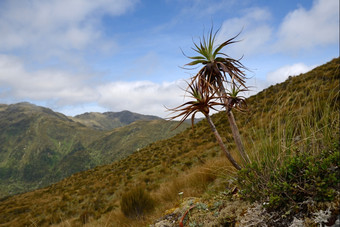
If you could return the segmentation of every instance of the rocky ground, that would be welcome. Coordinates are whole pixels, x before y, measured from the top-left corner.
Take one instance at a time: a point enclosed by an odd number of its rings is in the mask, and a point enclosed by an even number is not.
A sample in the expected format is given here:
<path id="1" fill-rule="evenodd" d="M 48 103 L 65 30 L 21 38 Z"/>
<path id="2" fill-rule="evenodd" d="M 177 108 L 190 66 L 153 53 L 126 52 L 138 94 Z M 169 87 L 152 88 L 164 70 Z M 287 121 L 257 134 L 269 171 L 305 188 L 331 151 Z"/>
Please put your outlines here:
<path id="1" fill-rule="evenodd" d="M 296 214 L 292 216 L 288 213 L 283 215 L 275 212 L 267 212 L 263 205 L 258 203 L 252 204 L 242 200 L 238 197 L 237 191 L 236 193 L 229 192 L 231 193 L 221 193 L 212 197 L 206 198 L 198 198 L 194 197 L 184 198 L 180 200 L 177 206 L 166 211 L 163 216 L 149 227 L 182 227 L 186 226 L 193 227 L 225 227 L 240 226 L 244 227 L 257 226 L 261 227 L 266 226 L 288 226 L 293 227 L 316 226 L 329 226 L 336 227 L 340 226 L 339 205 L 339 198 L 336 202 L 319 205 L 317 206 L 325 208 L 309 215 L 303 214 Z M 305 202 L 307 203 L 314 204 L 311 200 Z"/>

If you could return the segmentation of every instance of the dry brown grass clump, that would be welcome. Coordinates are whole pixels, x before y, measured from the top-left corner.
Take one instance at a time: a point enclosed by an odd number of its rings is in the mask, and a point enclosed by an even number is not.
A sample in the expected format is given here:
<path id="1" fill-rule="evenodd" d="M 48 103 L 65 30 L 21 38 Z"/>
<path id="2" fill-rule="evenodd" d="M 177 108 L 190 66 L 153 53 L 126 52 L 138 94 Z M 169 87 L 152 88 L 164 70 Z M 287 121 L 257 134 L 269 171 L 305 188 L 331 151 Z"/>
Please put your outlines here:
<path id="1" fill-rule="evenodd" d="M 133 218 L 139 218 L 150 212 L 154 209 L 155 203 L 155 202 L 147 191 L 145 191 L 145 188 L 141 186 L 136 186 L 136 187 L 125 193 L 122 196 L 120 203 L 121 210 L 126 217 Z"/>

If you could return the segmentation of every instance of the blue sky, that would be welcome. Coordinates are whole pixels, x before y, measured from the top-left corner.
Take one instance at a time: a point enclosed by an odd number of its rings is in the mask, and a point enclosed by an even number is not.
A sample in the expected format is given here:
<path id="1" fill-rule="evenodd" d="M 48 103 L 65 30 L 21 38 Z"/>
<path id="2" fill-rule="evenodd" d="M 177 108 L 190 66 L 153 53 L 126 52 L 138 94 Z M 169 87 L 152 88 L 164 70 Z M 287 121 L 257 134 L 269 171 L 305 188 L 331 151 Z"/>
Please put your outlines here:
<path id="1" fill-rule="evenodd" d="M 129 110 L 135 112 L 165 117 L 169 114 L 163 106 L 176 107 L 184 101 L 183 92 L 179 87 L 185 87 L 184 81 L 198 70 L 185 70 L 180 68 L 190 61 L 180 51 L 190 56 L 196 54 L 190 49 L 196 41 L 213 26 L 215 30 L 219 28 L 216 42 L 220 43 L 242 31 L 239 37 L 242 41 L 224 49 L 224 52 L 234 58 L 243 56 L 242 63 L 251 70 L 246 74 L 251 78 L 247 82 L 254 89 L 247 95 L 251 95 L 269 86 L 283 81 L 290 75 L 296 75 L 306 72 L 339 56 L 339 0 L 223 0 L 219 1 L 205 0 L 72 0 L 2 0 L 0 6 L 0 103 L 9 104 L 24 101 L 48 107 L 68 115 L 73 115 L 94 111 L 100 112 Z"/>

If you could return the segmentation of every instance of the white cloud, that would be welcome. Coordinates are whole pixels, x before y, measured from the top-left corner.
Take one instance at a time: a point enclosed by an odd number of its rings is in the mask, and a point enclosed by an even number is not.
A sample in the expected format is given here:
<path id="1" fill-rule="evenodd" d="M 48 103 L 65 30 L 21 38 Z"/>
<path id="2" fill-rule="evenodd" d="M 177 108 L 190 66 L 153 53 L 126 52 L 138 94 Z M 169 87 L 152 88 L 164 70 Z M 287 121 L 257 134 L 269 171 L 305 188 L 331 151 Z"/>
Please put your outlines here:
<path id="1" fill-rule="evenodd" d="M 0 44 L 0 50 L 14 50 L 20 48 L 26 48 L 43 53 L 52 53 L 57 50 L 80 50 L 96 43 L 107 45 L 102 38 L 101 25 L 101 16 L 106 15 L 117 16 L 122 14 L 131 9 L 137 0 L 100 0 L 96 1 L 88 0 L 59 0 L 43 1 L 39 0 L 25 1 L 14 0 L 8 1 L 2 3 L 0 11 Z"/>
<path id="2" fill-rule="evenodd" d="M 67 106 L 73 109 L 84 110 L 83 106 L 91 105 L 91 109 L 102 109 L 116 111 L 127 110 L 140 113 L 160 116 L 165 117 L 169 114 L 164 106 L 169 108 L 173 108 L 181 104 L 184 100 L 184 91 L 179 88 L 185 86 L 184 81 L 156 83 L 148 81 L 119 82 L 101 83 L 93 83 L 93 76 L 97 76 L 99 82 L 98 75 L 87 75 L 59 70 L 49 69 L 33 71 L 28 71 L 20 60 L 15 57 L 4 55 L 0 55 L 0 103 L 2 99 L 7 100 L 10 96 L 13 102 L 26 101 L 41 103 L 46 103 L 50 108 L 63 110 L 66 113 L 76 113 L 67 109 Z"/>
<path id="3" fill-rule="evenodd" d="M 160 116 L 165 117 L 169 114 L 164 106 L 168 108 L 173 108 L 179 105 L 183 102 L 184 91 L 180 89 L 182 82 L 179 81 L 175 82 L 164 82 L 160 84 L 147 81 L 135 81 L 133 82 L 114 82 L 99 86 L 98 89 L 100 96 L 98 103 L 105 108 L 118 111 L 121 110 L 129 110 L 135 112 Z"/>
<path id="4" fill-rule="evenodd" d="M 243 27 L 243 31 L 238 38 L 243 41 L 226 48 L 225 53 L 237 56 L 248 55 L 276 52 L 288 52 L 320 47 L 331 44 L 337 44 L 339 41 L 339 0 L 315 0 L 311 9 L 307 9 L 300 7 L 288 13 L 279 25 L 276 31 L 271 23 L 272 14 L 267 9 L 263 8 L 253 8 L 247 9 L 242 17 L 237 17 L 224 21 L 217 38 L 220 43 L 229 38 L 235 36 Z"/>
<path id="5" fill-rule="evenodd" d="M 252 8 L 245 11 L 245 15 L 242 17 L 233 18 L 225 21 L 223 23 L 216 39 L 217 43 L 221 43 L 234 36 L 238 34 L 241 30 L 243 28 L 242 32 L 237 39 L 242 41 L 225 48 L 225 52 L 229 55 L 239 57 L 243 55 L 249 56 L 249 55 L 261 52 L 266 52 L 267 50 L 266 45 L 270 39 L 272 35 L 272 28 L 268 25 L 268 21 L 271 19 L 271 15 L 269 11 L 265 9 L 257 8 Z"/>
<path id="6" fill-rule="evenodd" d="M 280 83 L 284 81 L 290 76 L 294 76 L 298 75 L 302 73 L 305 73 L 313 69 L 316 66 L 306 66 L 306 65 L 302 63 L 298 63 L 296 64 L 283 66 L 276 70 L 267 74 L 267 78 L 266 78 L 269 83 L 272 84 Z"/>
<path id="7" fill-rule="evenodd" d="M 0 54 L 0 97 L 11 97 L 15 100 L 20 100 L 27 99 L 39 101 L 51 99 L 58 105 L 65 105 L 75 103 L 80 103 L 93 101 L 96 97 L 94 91 L 90 86 L 86 84 L 91 77 L 88 75 L 83 75 L 62 71 L 61 70 L 47 69 L 30 72 L 25 69 L 21 61 L 17 58 Z"/>
<path id="8" fill-rule="evenodd" d="M 284 19 L 278 31 L 278 42 L 276 48 L 280 51 L 288 51 L 311 48 L 322 45 L 335 44 L 339 42 L 339 0 L 316 0 L 310 10 L 307 10 L 301 7 L 289 13 Z"/>

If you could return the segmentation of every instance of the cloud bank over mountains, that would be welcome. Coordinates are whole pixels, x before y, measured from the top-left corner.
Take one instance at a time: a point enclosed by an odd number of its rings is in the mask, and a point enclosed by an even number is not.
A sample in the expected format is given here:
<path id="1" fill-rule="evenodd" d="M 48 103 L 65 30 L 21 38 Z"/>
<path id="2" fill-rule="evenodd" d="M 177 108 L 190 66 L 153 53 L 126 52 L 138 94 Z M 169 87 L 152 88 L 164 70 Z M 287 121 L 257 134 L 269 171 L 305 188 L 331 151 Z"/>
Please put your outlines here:
<path id="1" fill-rule="evenodd" d="M 9 96 L 12 97 L 11 102 L 15 102 L 24 99 L 35 100 L 42 102 L 49 100 L 56 106 L 68 106 L 85 105 L 88 103 L 97 103 L 105 109 L 114 109 L 118 107 L 121 110 L 134 110 L 132 111 L 152 114 L 159 113 L 161 108 L 165 111 L 165 103 L 168 107 L 172 107 L 178 103 L 183 101 L 183 91 L 179 88 L 184 86 L 184 81 L 180 81 L 157 83 L 149 81 L 137 81 L 125 82 L 121 81 L 105 83 L 96 82 L 96 77 L 92 75 L 76 74 L 71 74 L 65 71 L 51 70 L 42 70 L 31 72 L 26 71 L 22 63 L 17 58 L 0 55 L 0 84 L 10 89 L 3 89 L 0 94 L 0 98 Z M 165 116 L 164 112 L 161 116 Z"/>
<path id="2" fill-rule="evenodd" d="M 72 1 L 60 0 L 44 1 L 35 0 L 31 1 L 4 1 L 0 6 L 0 77 L 0 103 L 9 103 L 24 101 L 29 101 L 48 106 L 58 111 L 73 115 L 82 110 L 90 111 L 103 110 L 121 111 L 125 109 L 136 112 L 164 117 L 168 114 L 163 106 L 174 107 L 182 103 L 184 92 L 179 87 L 185 88 L 185 82 L 169 75 L 174 72 L 158 67 L 164 62 L 159 57 L 166 55 L 168 50 L 178 49 L 178 56 L 171 56 L 174 68 L 178 67 L 178 58 L 183 56 L 176 43 L 166 43 L 166 39 L 157 41 L 164 42 L 162 49 L 150 49 L 139 57 L 125 60 L 131 64 L 123 64 L 105 59 L 105 56 L 114 56 L 118 59 L 129 50 L 120 38 L 121 34 L 119 30 L 108 31 L 109 22 L 119 23 L 119 18 L 132 17 L 145 2 L 134 0 L 126 0 Z M 246 7 L 238 14 L 223 21 L 216 40 L 220 42 L 237 34 L 243 29 L 239 37 L 242 41 L 225 49 L 226 53 L 234 58 L 245 56 L 245 61 L 254 62 L 264 55 L 279 62 L 285 58 L 307 52 L 313 55 L 315 50 L 339 47 L 339 0 L 315 0 L 310 8 L 299 6 L 285 14 L 283 18 L 276 18 L 270 7 Z M 302 62 L 292 62 L 288 60 L 273 68 L 269 68 L 267 61 L 257 67 L 267 69 L 256 73 L 258 91 L 272 84 L 284 81 L 290 75 L 297 75 L 311 70 L 316 65 L 307 65 Z M 184 12 L 191 15 L 197 14 L 201 5 L 196 3 L 193 8 L 189 3 L 178 15 L 188 17 Z M 115 65 L 113 67 L 124 69 L 115 76 L 100 68 L 103 63 Z M 220 7 L 205 8 L 210 16 L 215 12 L 221 12 Z M 152 35 L 145 37 L 146 43 L 152 47 Z M 129 73 L 140 74 L 139 79 L 129 79 Z M 160 74 L 155 80 L 145 75 Z M 193 34 L 201 34 L 201 29 L 194 28 Z M 171 22 L 179 26 L 181 17 Z M 229 5 L 234 1 L 224 1 L 219 4 Z M 140 37 L 132 37 L 130 42 L 134 44 L 134 38 L 140 42 Z M 191 77 L 183 72 L 180 78 Z M 175 40 L 179 40 L 180 34 L 174 34 Z M 169 68 L 172 63 L 170 59 L 165 67 Z M 250 80 L 250 85 L 254 85 L 254 80 Z M 189 48 L 193 44 L 188 42 Z M 184 37 L 190 41 L 190 37 Z"/>

